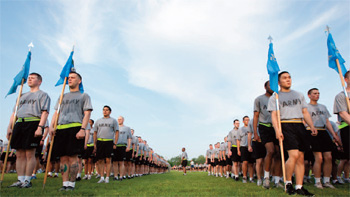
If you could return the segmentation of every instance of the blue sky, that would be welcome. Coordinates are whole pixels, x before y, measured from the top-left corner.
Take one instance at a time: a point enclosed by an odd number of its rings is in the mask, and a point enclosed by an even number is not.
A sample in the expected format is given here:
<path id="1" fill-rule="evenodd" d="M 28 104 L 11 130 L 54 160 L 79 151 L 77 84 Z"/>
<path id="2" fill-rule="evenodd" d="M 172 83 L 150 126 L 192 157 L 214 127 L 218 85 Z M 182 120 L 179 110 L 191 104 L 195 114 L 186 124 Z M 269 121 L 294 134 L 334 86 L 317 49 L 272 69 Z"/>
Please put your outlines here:
<path id="1" fill-rule="evenodd" d="M 33 42 L 35 46 L 32 50 L 31 72 L 37 72 L 43 75 L 42 90 L 46 91 L 52 99 L 50 119 L 53 111 L 53 107 L 59 96 L 62 86 L 54 87 L 62 68 L 68 57 L 73 44 L 76 43 L 74 58 L 77 71 L 82 74 L 85 91 L 91 96 L 94 109 L 91 117 L 96 120 L 102 116 L 102 107 L 107 104 L 112 107 L 112 116 L 116 118 L 120 115 L 125 116 L 125 124 L 135 129 L 135 134 L 143 136 L 154 150 L 167 158 L 179 155 L 182 147 L 186 147 L 190 159 L 204 153 L 209 144 L 222 141 L 232 127 L 232 120 L 236 118 L 240 119 L 245 115 L 252 116 L 253 102 L 256 97 L 264 92 L 263 84 L 268 78 L 266 67 L 269 35 L 273 37 L 275 55 L 281 69 L 290 71 L 293 81 L 292 88 L 305 94 L 312 87 L 320 88 L 321 101 L 332 113 L 334 96 L 341 91 L 341 85 L 337 73 L 328 67 L 325 26 L 329 24 L 336 45 L 346 62 L 346 68 L 349 69 L 350 45 L 350 4 L 348 0 L 338 1 L 307 0 L 291 1 L 268 0 L 247 1 L 211 0 L 128 1 L 122 0 L 86 1 L 51 1 L 47 0 L 25 1 L 11 1 L 1 0 L 0 106 L 0 138 L 4 139 L 11 112 L 16 100 L 16 93 L 4 98 L 13 81 L 13 77 L 19 72 L 26 58 L 29 43 Z M 29 91 L 26 85 L 23 91 Z M 331 119 L 336 120 L 334 114 Z"/>

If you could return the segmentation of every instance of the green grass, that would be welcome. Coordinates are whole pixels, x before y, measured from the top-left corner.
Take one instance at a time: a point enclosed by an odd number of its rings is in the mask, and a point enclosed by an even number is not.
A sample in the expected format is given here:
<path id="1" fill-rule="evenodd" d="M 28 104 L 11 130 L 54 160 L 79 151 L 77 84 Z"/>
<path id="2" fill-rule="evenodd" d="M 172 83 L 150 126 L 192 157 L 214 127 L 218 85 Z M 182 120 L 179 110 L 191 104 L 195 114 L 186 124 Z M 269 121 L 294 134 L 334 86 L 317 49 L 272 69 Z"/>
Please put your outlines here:
<path id="1" fill-rule="evenodd" d="M 273 188 L 268 190 L 261 187 L 257 187 L 256 184 L 250 183 L 244 184 L 240 181 L 237 182 L 231 179 L 213 177 L 204 172 L 188 172 L 187 176 L 183 176 L 181 172 L 172 171 L 171 173 L 143 176 L 143 177 L 120 181 L 112 181 L 108 184 L 97 184 L 97 179 L 93 178 L 89 181 L 85 180 L 76 183 L 76 187 L 75 191 L 67 192 L 60 192 L 56 191 L 62 186 L 62 178 L 48 178 L 44 192 L 42 190 L 43 174 L 38 174 L 38 179 L 32 181 L 33 187 L 28 189 L 10 188 L 6 187 L 16 181 L 16 174 L 6 174 L 2 184 L 2 188 L 0 192 L 0 196 L 117 196 L 204 196 L 287 196 L 282 190 Z M 350 196 L 349 185 L 350 184 L 339 186 L 335 190 L 329 189 L 318 190 L 311 184 L 304 185 L 310 192 L 314 193 L 318 196 Z"/>

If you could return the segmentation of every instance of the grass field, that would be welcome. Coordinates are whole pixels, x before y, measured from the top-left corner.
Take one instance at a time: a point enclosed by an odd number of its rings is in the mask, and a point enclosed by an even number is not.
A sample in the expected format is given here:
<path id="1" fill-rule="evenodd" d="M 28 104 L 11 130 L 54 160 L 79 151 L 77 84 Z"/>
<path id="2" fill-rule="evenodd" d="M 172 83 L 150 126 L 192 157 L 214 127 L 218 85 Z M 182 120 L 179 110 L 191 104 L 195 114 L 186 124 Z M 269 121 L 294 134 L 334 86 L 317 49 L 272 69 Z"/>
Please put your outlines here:
<path id="1" fill-rule="evenodd" d="M 237 182 L 231 179 L 213 177 L 204 172 L 190 172 L 184 177 L 181 172 L 172 171 L 171 173 L 143 176 L 143 177 L 120 181 L 112 181 L 108 184 L 103 183 L 97 184 L 97 179 L 93 178 L 90 180 L 83 180 L 76 183 L 76 190 L 68 192 L 60 192 L 56 191 L 62 186 L 61 178 L 48 178 L 44 192 L 42 190 L 43 174 L 38 174 L 38 179 L 32 181 L 33 187 L 28 189 L 10 188 L 6 187 L 16 181 L 16 174 L 6 174 L 0 192 L 0 196 L 117 196 L 204 196 L 288 196 L 280 189 L 271 189 L 267 190 L 252 183 L 248 183 L 244 184 L 240 181 Z M 327 189 L 319 190 L 313 187 L 313 184 L 307 184 L 305 187 L 311 192 L 319 196 L 350 196 L 349 184 L 336 187 L 338 189 Z"/>

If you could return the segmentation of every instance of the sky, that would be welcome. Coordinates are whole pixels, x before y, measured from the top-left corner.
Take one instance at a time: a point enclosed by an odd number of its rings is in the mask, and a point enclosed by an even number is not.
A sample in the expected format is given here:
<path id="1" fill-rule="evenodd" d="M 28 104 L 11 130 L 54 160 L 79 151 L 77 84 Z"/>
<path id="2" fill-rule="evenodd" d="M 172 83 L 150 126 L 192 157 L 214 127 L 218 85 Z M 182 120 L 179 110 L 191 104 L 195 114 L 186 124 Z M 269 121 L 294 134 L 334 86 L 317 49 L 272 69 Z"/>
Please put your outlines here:
<path id="1" fill-rule="evenodd" d="M 186 147 L 189 159 L 204 155 L 210 143 L 221 142 L 232 128 L 232 121 L 236 118 L 240 120 L 246 115 L 252 117 L 254 99 L 265 92 L 263 85 L 268 78 L 266 66 L 269 34 L 273 39 L 275 56 L 281 70 L 289 70 L 293 81 L 292 89 L 302 92 L 307 99 L 306 91 L 314 87 L 319 88 L 321 95 L 319 102 L 325 104 L 332 114 L 334 98 L 342 89 L 338 74 L 328 67 L 328 60 L 325 28 L 328 24 L 337 47 L 346 62 L 345 67 L 349 70 L 350 54 L 350 0 L 284 0 L 248 0 L 244 1 L 228 0 L 146 0 L 142 1 L 130 0 L 56 0 L 0 0 L 0 119 L 0 139 L 5 139 L 10 117 L 18 92 L 4 98 L 13 82 L 13 78 L 21 69 L 28 52 L 28 43 L 33 42 L 32 56 L 30 72 L 39 72 L 43 77 L 42 90 L 48 93 L 51 98 L 50 121 L 54 111 L 53 108 L 62 90 L 62 86 L 54 86 L 74 44 L 75 46 L 74 60 L 76 70 L 82 75 L 85 92 L 90 95 L 94 109 L 90 118 L 96 120 L 102 117 L 102 109 L 105 104 L 112 107 L 112 117 L 116 118 L 121 115 L 125 117 L 125 125 L 135 129 L 135 135 L 141 135 L 155 151 L 167 159 L 181 154 L 181 148 Z M 23 92 L 30 90 L 26 84 Z M 331 120 L 336 120 L 336 116 L 332 115 Z"/>

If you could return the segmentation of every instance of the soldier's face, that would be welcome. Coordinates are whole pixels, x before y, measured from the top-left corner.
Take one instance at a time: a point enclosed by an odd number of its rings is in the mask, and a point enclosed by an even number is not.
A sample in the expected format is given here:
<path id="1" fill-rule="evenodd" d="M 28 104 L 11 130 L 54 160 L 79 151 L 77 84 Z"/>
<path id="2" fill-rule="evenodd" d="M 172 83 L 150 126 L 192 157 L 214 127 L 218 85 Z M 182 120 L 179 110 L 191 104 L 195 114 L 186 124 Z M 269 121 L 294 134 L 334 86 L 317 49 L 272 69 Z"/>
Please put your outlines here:
<path id="1" fill-rule="evenodd" d="M 282 88 L 286 89 L 289 89 L 291 87 L 292 83 L 291 77 L 289 73 L 284 73 L 280 76 L 279 80 L 279 84 Z"/>
<path id="2" fill-rule="evenodd" d="M 312 90 L 310 94 L 307 96 L 311 99 L 309 100 L 318 101 L 319 99 L 320 94 L 318 90 Z"/>

